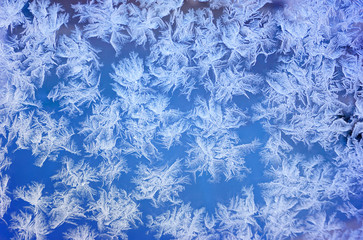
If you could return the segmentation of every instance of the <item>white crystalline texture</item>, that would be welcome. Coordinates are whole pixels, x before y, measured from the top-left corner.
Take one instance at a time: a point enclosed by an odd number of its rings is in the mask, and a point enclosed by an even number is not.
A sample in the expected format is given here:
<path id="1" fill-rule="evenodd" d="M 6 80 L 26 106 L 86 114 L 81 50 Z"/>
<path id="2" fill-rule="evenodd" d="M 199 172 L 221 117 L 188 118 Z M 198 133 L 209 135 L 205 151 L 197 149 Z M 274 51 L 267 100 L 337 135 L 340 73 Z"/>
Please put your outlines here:
<path id="1" fill-rule="evenodd" d="M 185 176 L 182 176 L 181 167 L 181 162 L 182 161 L 178 160 L 170 166 L 164 166 L 160 168 L 151 169 L 144 165 L 138 166 L 137 175 L 133 180 L 134 183 L 137 184 L 134 195 L 136 199 L 148 199 L 152 200 L 153 205 L 157 207 L 161 205 L 165 202 L 170 202 L 174 204 L 182 203 L 178 197 L 179 193 L 184 190 L 183 184 L 189 183 L 189 179 Z"/>
<path id="2" fill-rule="evenodd" d="M 63 1 L 63 6 L 55 0 L 0 0 L 0 230 L 0 238 L 25 239 L 127 239 L 138 234 L 137 229 L 148 234 L 145 238 L 202 239 L 358 239 L 362 236 L 363 146 L 363 4 L 361 0 L 147 0 L 109 0 Z M 233 187 L 241 185 L 242 193 L 230 195 Z M 200 197 L 199 189 L 212 195 Z M 221 186 L 227 186 L 221 193 L 216 190 Z"/>

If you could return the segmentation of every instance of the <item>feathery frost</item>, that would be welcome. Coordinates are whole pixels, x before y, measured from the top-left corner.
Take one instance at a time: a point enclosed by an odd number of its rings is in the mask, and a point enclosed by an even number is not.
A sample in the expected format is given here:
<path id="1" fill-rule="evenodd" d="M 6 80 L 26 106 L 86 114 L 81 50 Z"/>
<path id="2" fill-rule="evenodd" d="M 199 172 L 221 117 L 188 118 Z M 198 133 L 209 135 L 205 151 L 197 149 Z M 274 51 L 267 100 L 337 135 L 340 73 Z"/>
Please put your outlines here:
<path id="1" fill-rule="evenodd" d="M 115 239 L 235 239 L 358 239 L 362 237 L 363 147 L 363 4 L 361 0 L 185 0 L 94 0 L 77 2 L 49 0 L 1 0 L 0 8 L 0 239 L 62 239 L 82 240 Z"/>

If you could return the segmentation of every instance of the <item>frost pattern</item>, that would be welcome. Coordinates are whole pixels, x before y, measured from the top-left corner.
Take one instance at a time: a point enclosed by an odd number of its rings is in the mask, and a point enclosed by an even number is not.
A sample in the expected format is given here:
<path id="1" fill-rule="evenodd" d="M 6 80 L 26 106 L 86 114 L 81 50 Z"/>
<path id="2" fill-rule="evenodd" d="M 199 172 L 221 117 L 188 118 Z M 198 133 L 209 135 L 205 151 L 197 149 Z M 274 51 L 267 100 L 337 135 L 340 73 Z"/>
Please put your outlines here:
<path id="1" fill-rule="evenodd" d="M 220 104 L 216 103 L 212 99 L 208 102 L 202 99 L 196 99 L 196 107 L 190 116 L 194 123 L 190 133 L 193 136 L 194 140 L 190 145 L 188 152 L 189 157 L 187 161 L 187 166 L 195 173 L 200 172 L 200 175 L 207 171 L 213 181 L 219 180 L 219 175 L 223 174 L 227 181 L 235 176 L 241 176 L 243 171 L 248 169 L 244 165 L 243 156 L 252 151 L 258 146 L 258 141 L 256 140 L 248 144 L 241 144 L 238 136 L 233 130 L 237 129 L 245 124 L 247 117 L 244 112 L 235 105 L 223 108 Z"/>
<path id="2" fill-rule="evenodd" d="M 83 225 L 73 229 L 69 230 L 68 232 L 64 234 L 65 238 L 65 239 L 74 240 L 95 240 L 97 236 L 97 235 L 94 230 L 93 230 L 87 225 Z"/>
<path id="3" fill-rule="evenodd" d="M 192 209 L 189 204 L 185 205 L 183 203 L 179 208 L 175 207 L 172 211 L 169 211 L 159 216 L 154 219 L 150 217 L 149 227 L 158 231 L 157 238 L 160 238 L 163 234 L 167 235 L 171 235 L 177 239 L 189 240 L 190 239 L 203 239 L 206 233 L 206 230 L 204 224 L 204 218 L 205 212 L 204 208 L 195 210 Z"/>
<path id="4" fill-rule="evenodd" d="M 363 102 L 362 1 L 342 0 L 303 1 L 273 0 L 151 0 L 95 0 L 73 4 L 52 0 L 2 0 L 0 7 L 0 238 L 27 239 L 132 239 L 136 230 L 148 235 L 142 238 L 208 239 L 358 239 L 362 236 L 363 144 Z M 223 185 L 223 194 L 214 192 Z M 236 185 L 242 191 L 232 191 Z"/>
<path id="5" fill-rule="evenodd" d="M 140 212 L 137 205 L 131 198 L 124 190 L 118 190 L 116 187 L 112 186 L 107 193 L 105 190 L 101 189 L 99 193 L 99 199 L 90 203 L 89 206 L 89 210 L 94 214 L 93 219 L 97 222 L 98 230 L 103 231 L 106 229 L 107 234 L 112 237 L 119 237 L 123 239 L 127 239 L 127 235 L 124 231 L 131 229 L 132 226 L 136 226 L 136 221 L 141 221 L 140 218 L 141 213 Z"/>
<path id="6" fill-rule="evenodd" d="M 139 200 L 142 199 L 148 199 L 152 200 L 154 206 L 158 207 L 161 203 L 166 202 L 170 202 L 174 204 L 177 204 L 181 202 L 178 198 L 178 193 L 184 190 L 183 184 L 190 182 L 186 176 L 181 176 L 181 163 L 179 159 L 170 166 L 165 166 L 155 169 L 151 169 L 144 165 L 138 166 L 137 175 L 132 181 L 137 185 L 135 193 L 135 198 Z"/>
<path id="7" fill-rule="evenodd" d="M 220 221 L 219 226 L 220 224 L 219 230 L 224 239 L 234 238 L 239 239 L 251 239 L 254 237 L 259 237 L 254 234 L 260 228 L 256 220 L 256 216 L 258 212 L 258 207 L 255 205 L 253 191 L 250 187 L 250 189 L 243 189 L 245 199 L 238 197 L 231 199 L 230 204 L 226 206 L 222 204 L 218 204 L 218 208 L 216 211 L 216 215 L 217 221 Z"/>

